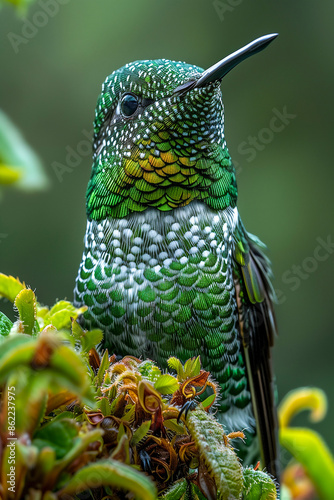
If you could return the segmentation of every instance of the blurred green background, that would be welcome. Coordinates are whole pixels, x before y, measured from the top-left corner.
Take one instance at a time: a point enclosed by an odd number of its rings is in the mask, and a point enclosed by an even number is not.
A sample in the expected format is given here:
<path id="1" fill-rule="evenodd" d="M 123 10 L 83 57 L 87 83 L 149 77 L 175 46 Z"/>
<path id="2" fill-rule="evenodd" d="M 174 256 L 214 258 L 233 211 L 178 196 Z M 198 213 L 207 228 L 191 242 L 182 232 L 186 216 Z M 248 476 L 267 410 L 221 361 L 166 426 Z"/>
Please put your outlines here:
<path id="1" fill-rule="evenodd" d="M 333 189 L 334 174 L 332 161 L 334 2 L 293 1 L 229 0 L 217 2 L 205 0 L 129 0 L 123 2 L 108 0 L 55 0 L 54 14 L 40 15 L 48 0 L 41 0 L 32 5 L 26 15 L 27 23 L 8 5 L 0 11 L 0 107 L 11 117 L 40 156 L 51 180 L 50 190 L 29 194 L 8 188 L 3 194 L 0 206 L 0 231 L 3 235 L 0 246 L 0 271 L 19 277 L 36 290 L 40 301 L 51 305 L 58 297 L 72 299 L 72 291 L 82 251 L 86 220 L 85 211 L 85 191 L 91 168 L 89 145 L 85 131 L 90 135 L 96 99 L 106 75 L 131 60 L 151 58 L 166 58 L 185 61 L 205 68 L 260 35 L 279 31 L 280 37 L 265 51 L 241 64 L 223 80 L 222 88 L 225 105 L 225 132 L 231 155 L 238 167 L 239 208 L 245 227 L 266 242 L 273 265 L 279 303 L 276 308 L 280 335 L 275 348 L 275 364 L 280 398 L 291 388 L 307 385 L 322 387 L 329 397 L 329 414 L 317 427 L 334 451 L 333 324 L 333 272 L 334 268 Z M 289 114 L 279 131 L 273 131 L 273 117 L 278 113 Z M 55 162 L 67 165 L 72 170 L 57 178 L 54 168 Z M 69 148 L 78 154 L 73 164 L 65 163 Z M 0 307 L 12 316 L 10 305 L 2 303 Z M 319 249 L 319 238 L 330 243 Z M 298 417 L 297 423 L 306 423 L 305 417 Z"/>

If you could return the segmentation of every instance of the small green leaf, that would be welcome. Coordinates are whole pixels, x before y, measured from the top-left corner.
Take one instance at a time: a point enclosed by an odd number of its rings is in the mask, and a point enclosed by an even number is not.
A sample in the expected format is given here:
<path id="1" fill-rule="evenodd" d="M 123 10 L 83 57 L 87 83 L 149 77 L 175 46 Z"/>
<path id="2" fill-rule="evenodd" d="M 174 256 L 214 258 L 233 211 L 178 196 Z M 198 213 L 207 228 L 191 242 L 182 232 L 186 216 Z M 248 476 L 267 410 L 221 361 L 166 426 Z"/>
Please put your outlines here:
<path id="1" fill-rule="evenodd" d="M 175 482 L 168 490 L 158 497 L 158 500 L 207 500 L 207 498 L 201 491 L 197 485 L 191 482 L 189 482 L 185 479 L 182 479 Z"/>
<path id="2" fill-rule="evenodd" d="M 69 412 L 64 412 L 56 417 L 50 422 L 45 425 L 34 434 L 33 445 L 37 446 L 37 448 L 41 450 L 45 447 L 49 447 L 55 451 L 57 460 L 63 458 L 71 449 L 73 445 L 73 441 L 78 434 L 78 430 L 72 414 Z"/>
<path id="3" fill-rule="evenodd" d="M 98 401 L 98 407 L 101 411 L 104 416 L 107 416 L 111 414 L 111 406 L 108 399 L 109 398 L 103 397 Z"/>
<path id="4" fill-rule="evenodd" d="M 56 303 L 51 309 L 48 314 L 44 315 L 44 324 L 52 324 L 57 330 L 66 329 L 70 329 L 72 322 L 72 318 L 75 319 L 87 309 L 86 307 L 79 308 L 75 308 L 70 302 L 62 300 Z"/>
<path id="5" fill-rule="evenodd" d="M 179 424 L 176 419 L 165 419 L 164 422 L 164 426 L 177 434 L 182 435 L 186 434 L 186 431 L 184 427 L 181 423 Z"/>
<path id="6" fill-rule="evenodd" d="M 273 481 L 269 475 L 264 472 L 259 470 L 255 470 L 251 468 L 246 468 L 243 472 L 243 500 L 277 500 L 277 493 L 275 485 Z"/>
<path id="7" fill-rule="evenodd" d="M 202 406 L 205 410 L 209 408 L 214 402 L 216 398 L 216 394 L 213 394 L 208 397 L 202 402 L 201 403 Z"/>
<path id="8" fill-rule="evenodd" d="M 184 370 L 181 361 L 175 357 L 170 357 L 167 361 L 169 368 L 170 368 L 176 371 L 178 376 L 179 380 L 183 380 L 185 377 Z"/>
<path id="9" fill-rule="evenodd" d="M 201 367 L 200 356 L 199 356 L 194 360 L 192 370 L 192 376 L 196 376 L 200 374 Z"/>
<path id="10" fill-rule="evenodd" d="M 187 378 L 191 376 L 192 367 L 193 361 L 193 359 L 189 359 L 185 362 L 184 367 L 185 377 Z"/>
<path id="11" fill-rule="evenodd" d="M 83 352 L 88 353 L 90 349 L 94 348 L 102 341 L 103 335 L 102 330 L 94 329 L 89 331 L 85 330 L 79 325 L 78 321 L 72 318 L 72 335 L 78 343 L 80 342 Z"/>
<path id="12" fill-rule="evenodd" d="M 146 436 L 150 429 L 151 424 L 151 420 L 149 421 L 143 422 L 140 426 L 134 433 L 130 442 L 131 446 L 135 446 Z"/>
<path id="13" fill-rule="evenodd" d="M 168 394 L 172 394 L 177 391 L 179 387 L 179 383 L 176 378 L 169 374 L 165 374 L 160 376 L 157 380 L 154 385 L 154 388 L 162 394 L 164 395 Z"/>
<path id="14" fill-rule="evenodd" d="M 189 497 L 195 500 L 207 500 L 207 498 L 202 492 L 198 486 L 199 485 L 193 484 L 195 483 L 190 483 L 190 486 Z M 232 500 L 232 498 L 230 499 Z"/>
<path id="15" fill-rule="evenodd" d="M 103 334 L 102 330 L 96 329 L 85 332 L 81 339 L 81 345 L 84 352 L 89 352 L 89 350 L 95 347 L 101 342 L 103 338 Z"/>
<path id="16" fill-rule="evenodd" d="M 36 298 L 34 292 L 30 289 L 25 289 L 21 290 L 15 299 L 14 304 L 17 309 L 18 310 L 23 327 L 23 331 L 25 334 L 32 335 L 38 332 L 37 327 L 36 322 Z"/>
<path id="17" fill-rule="evenodd" d="M 109 486 L 116 489 L 122 489 L 128 492 L 132 492 L 138 499 L 145 500 L 156 500 L 157 496 L 157 491 L 152 481 L 144 474 L 138 471 L 132 467 L 112 459 L 102 460 L 82 468 L 71 478 L 67 484 L 58 494 L 60 498 L 64 495 L 76 495 L 83 491 L 102 486 Z"/>
<path id="18" fill-rule="evenodd" d="M 109 366 L 109 356 L 108 351 L 106 348 L 102 357 L 97 375 L 96 376 L 96 382 L 100 385 L 102 384 L 105 373 Z"/>
<path id="19" fill-rule="evenodd" d="M 71 329 L 72 335 L 75 339 L 76 341 L 81 342 L 81 337 L 84 335 L 85 331 L 80 325 L 77 321 L 72 318 L 72 325 Z"/>
<path id="20" fill-rule="evenodd" d="M 55 314 L 62 311 L 67 310 L 70 312 L 74 312 L 75 310 L 74 306 L 68 301 L 64 300 L 60 300 L 53 305 L 49 311 L 50 318 L 51 317 Z"/>
<path id="21" fill-rule="evenodd" d="M 122 417 L 122 421 L 131 423 L 134 421 L 135 415 L 135 408 L 136 408 L 134 404 L 133 403 L 128 411 L 124 410 L 125 413 L 124 414 Z M 127 408 L 131 405 L 127 405 L 127 407 L 125 408 Z"/>
<path id="22" fill-rule="evenodd" d="M 175 482 L 168 490 L 158 497 L 158 500 L 177 500 L 189 498 L 186 495 L 186 493 L 188 488 L 188 484 L 187 480 L 183 478 L 183 479 L 180 480 Z"/>
<path id="23" fill-rule="evenodd" d="M 17 295 L 21 290 L 25 288 L 25 284 L 20 282 L 17 278 L 16 280 L 13 276 L 8 276 L 4 274 L 0 273 L 0 297 L 3 297 L 7 299 L 13 303 Z"/>
<path id="24" fill-rule="evenodd" d="M 192 358 L 187 360 L 184 366 L 184 373 L 186 378 L 187 378 L 193 377 L 199 375 L 201 367 L 200 362 L 200 358 L 199 356 L 196 358 Z"/>
<path id="25" fill-rule="evenodd" d="M 7 316 L 0 311 L 0 335 L 5 336 L 7 336 L 9 333 L 13 325 L 13 324 Z"/>

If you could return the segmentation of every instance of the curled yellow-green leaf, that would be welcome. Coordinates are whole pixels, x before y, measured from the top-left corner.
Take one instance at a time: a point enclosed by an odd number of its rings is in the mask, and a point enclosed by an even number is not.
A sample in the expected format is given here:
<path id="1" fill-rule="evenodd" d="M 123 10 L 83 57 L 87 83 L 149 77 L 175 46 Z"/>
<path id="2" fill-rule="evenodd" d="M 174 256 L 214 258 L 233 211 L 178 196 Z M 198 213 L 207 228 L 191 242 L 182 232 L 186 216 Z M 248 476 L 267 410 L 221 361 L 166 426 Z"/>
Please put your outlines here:
<path id="1" fill-rule="evenodd" d="M 301 388 L 290 392 L 281 402 L 279 408 L 279 419 L 281 428 L 288 426 L 295 415 L 301 411 L 306 410 L 311 410 L 310 418 L 312 422 L 317 422 L 323 419 L 327 411 L 327 399 L 325 393 L 321 390 L 317 388 L 309 388 Z"/>

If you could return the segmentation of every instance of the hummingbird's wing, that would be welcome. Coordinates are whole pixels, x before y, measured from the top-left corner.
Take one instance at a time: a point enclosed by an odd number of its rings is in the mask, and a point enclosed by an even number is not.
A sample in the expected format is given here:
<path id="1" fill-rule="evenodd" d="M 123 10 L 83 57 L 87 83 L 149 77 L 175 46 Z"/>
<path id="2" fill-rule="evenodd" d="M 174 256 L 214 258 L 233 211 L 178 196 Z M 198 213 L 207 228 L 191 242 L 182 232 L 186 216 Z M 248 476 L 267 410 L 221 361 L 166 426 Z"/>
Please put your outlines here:
<path id="1" fill-rule="evenodd" d="M 247 373 L 252 399 L 253 410 L 256 421 L 263 465 L 274 477 L 279 478 L 277 439 L 277 418 L 274 400 L 274 386 L 271 355 L 271 350 L 276 332 L 276 325 L 273 307 L 273 300 L 274 294 L 270 280 L 271 273 L 269 261 L 260 248 L 264 246 L 257 238 L 247 233 L 243 228 L 239 226 L 235 249 L 235 259 L 237 263 L 235 270 L 235 284 L 239 315 L 239 325 L 244 351 Z"/>

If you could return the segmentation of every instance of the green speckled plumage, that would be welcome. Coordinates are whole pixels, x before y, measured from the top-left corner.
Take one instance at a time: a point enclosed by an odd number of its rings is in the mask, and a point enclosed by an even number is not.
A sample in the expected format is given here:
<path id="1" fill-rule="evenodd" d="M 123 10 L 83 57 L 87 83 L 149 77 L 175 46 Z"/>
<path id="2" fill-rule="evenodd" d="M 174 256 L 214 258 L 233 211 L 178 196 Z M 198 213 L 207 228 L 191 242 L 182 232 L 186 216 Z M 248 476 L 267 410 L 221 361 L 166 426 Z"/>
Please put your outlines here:
<path id="1" fill-rule="evenodd" d="M 151 209 L 140 215 L 132 214 L 125 219 L 108 220 L 98 223 L 94 221 L 88 222 L 85 257 L 82 263 L 77 288 L 77 297 L 90 308 L 85 317 L 87 321 L 109 331 L 104 343 L 114 351 L 145 357 L 150 356 L 165 367 L 168 357 L 175 355 L 184 361 L 200 353 L 203 365 L 221 384 L 221 411 L 227 411 L 234 407 L 243 409 L 251 405 L 240 348 L 237 324 L 238 319 L 231 262 L 232 254 L 232 238 L 229 232 L 233 210 L 223 215 L 207 212 L 205 206 L 195 202 L 172 214 L 156 213 Z M 227 361 L 223 367 L 222 358 Z M 107 251 L 103 251 L 105 244 Z"/>
<path id="2" fill-rule="evenodd" d="M 108 216 L 124 217 L 133 212 L 140 212 L 152 206 L 162 211 L 169 211 L 195 200 L 205 200 L 209 207 L 220 209 L 235 205 L 237 195 L 234 169 L 222 136 L 223 109 L 220 90 L 216 84 L 209 89 L 199 89 L 195 93 L 184 97 L 173 95 L 173 89 L 187 78 L 197 78 L 203 70 L 194 66 L 163 60 L 133 62 L 115 72 L 105 81 L 97 106 L 95 125 L 94 166 L 87 192 L 88 216 L 98 220 Z M 129 121 L 124 125 L 123 121 L 112 115 L 117 108 L 119 95 L 126 92 L 138 93 L 144 103 L 136 120 Z M 196 109 L 196 113 L 190 114 L 189 109 Z M 206 126 L 209 117 L 210 129 Z"/>
<path id="3" fill-rule="evenodd" d="M 269 352 L 274 326 L 271 310 L 268 263 L 251 237 L 244 230 L 236 208 L 237 194 L 235 172 L 225 143 L 223 123 L 224 119 L 219 79 L 197 88 L 195 83 L 205 74 L 201 68 L 178 62 L 159 60 L 133 62 L 111 74 L 104 83 L 96 108 L 93 167 L 87 193 L 87 225 L 84 251 L 75 289 L 75 303 L 89 306 L 84 318 L 87 326 L 100 326 L 105 332 L 103 344 L 111 352 L 152 358 L 164 367 L 169 356 L 176 356 L 183 361 L 200 353 L 202 365 L 220 382 L 220 418 L 229 430 L 248 429 L 249 433 L 255 435 L 255 420 L 263 426 L 274 423 Z M 262 454 L 269 470 L 274 459 L 270 452 Z M 253 400 L 262 389 L 265 398 L 262 402 Z M 271 450 L 275 439 L 269 436 Z"/>

